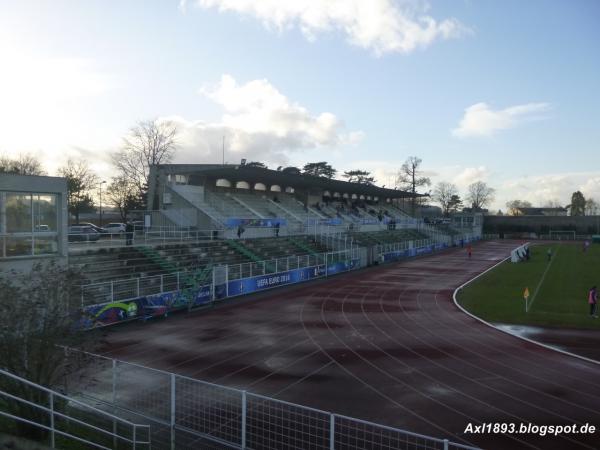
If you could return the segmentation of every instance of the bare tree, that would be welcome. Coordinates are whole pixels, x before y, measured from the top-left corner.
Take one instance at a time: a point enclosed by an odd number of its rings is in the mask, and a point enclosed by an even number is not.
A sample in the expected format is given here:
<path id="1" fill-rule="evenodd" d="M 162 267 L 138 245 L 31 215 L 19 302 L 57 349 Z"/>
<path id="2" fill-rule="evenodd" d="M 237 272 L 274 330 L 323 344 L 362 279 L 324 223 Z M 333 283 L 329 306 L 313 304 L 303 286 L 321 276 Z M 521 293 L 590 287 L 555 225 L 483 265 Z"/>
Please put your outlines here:
<path id="1" fill-rule="evenodd" d="M 128 215 L 131 211 L 141 209 L 143 208 L 143 203 L 136 186 L 130 182 L 131 181 L 123 177 L 114 178 L 108 187 L 106 193 L 109 202 L 116 207 L 119 211 L 122 221 L 126 223 Z"/>
<path id="2" fill-rule="evenodd" d="M 77 223 L 79 222 L 79 214 L 82 212 L 94 212 L 94 205 L 92 197 L 92 193 L 98 184 L 98 176 L 92 172 L 85 161 L 75 162 L 69 158 L 66 165 L 58 169 L 59 175 L 67 179 L 68 202 L 69 212 L 74 215 Z"/>
<path id="3" fill-rule="evenodd" d="M 563 207 L 562 206 L 555 198 L 544 203 L 543 208 L 547 208 L 549 209 L 543 213 L 550 216 L 556 216 L 560 215 L 560 212 Z"/>
<path id="4" fill-rule="evenodd" d="M 470 203 L 472 208 L 474 212 L 482 209 L 489 205 L 494 199 L 495 193 L 495 189 L 489 187 L 486 183 L 481 181 L 477 181 L 477 182 L 470 184 L 467 189 L 467 193 L 466 200 Z"/>
<path id="5" fill-rule="evenodd" d="M 81 361 L 66 352 L 64 347 L 78 348 L 84 350 L 92 350 L 93 340 L 89 333 L 77 327 L 77 320 L 80 316 L 81 288 L 82 279 L 79 273 L 54 263 L 38 263 L 27 273 L 14 273 L 9 276 L 0 276 L 0 290 L 2 297 L 0 304 L 0 366 L 7 371 L 36 383 L 52 388 L 63 386 L 68 376 L 81 368 Z M 0 378 L 0 390 L 11 393 L 31 402 L 43 404 L 47 401 L 47 395 L 42 392 L 14 382 L 7 378 Z M 8 401 L 4 405 L 10 413 L 33 420 L 47 420 L 47 414 L 24 403 Z M 44 434 L 40 430 L 22 423 L 17 426 L 16 433 L 32 438 L 42 438 Z"/>
<path id="6" fill-rule="evenodd" d="M 138 122 L 130 131 L 129 135 L 124 138 L 122 148 L 112 156 L 113 163 L 120 173 L 118 177 L 127 179 L 128 183 L 136 189 L 139 197 L 144 199 L 149 183 L 149 174 L 150 166 L 171 162 L 177 145 L 176 137 L 177 129 L 173 123 L 164 121 L 151 120 Z"/>
<path id="7" fill-rule="evenodd" d="M 458 197 L 458 189 L 454 184 L 447 182 L 442 181 L 436 184 L 432 194 L 432 198 L 435 202 L 439 203 L 442 209 L 444 216 L 448 215 L 454 203 L 455 204 Z"/>
<path id="8" fill-rule="evenodd" d="M 523 215 L 522 214 L 520 210 L 522 208 L 531 208 L 532 204 L 528 201 L 517 200 L 513 200 L 506 203 L 507 210 L 507 214 L 513 216 Z"/>
<path id="9" fill-rule="evenodd" d="M 35 176 L 46 175 L 46 173 L 43 169 L 41 162 L 34 156 L 30 154 L 20 154 L 17 158 L 13 159 L 6 156 L 0 156 L 0 173 L 7 173 L 23 175 L 33 175 Z"/>
<path id="10" fill-rule="evenodd" d="M 410 156 L 401 167 L 396 178 L 396 186 L 405 191 L 417 194 L 417 189 L 421 187 L 428 186 L 431 184 L 431 180 L 427 177 L 423 176 L 423 172 L 420 168 L 422 163 L 421 159 L 415 156 Z M 411 203 L 413 216 L 415 213 L 415 208 L 416 204 L 414 195 L 412 196 Z"/>
<path id="11" fill-rule="evenodd" d="M 586 215 L 591 216 L 593 216 L 598 215 L 599 207 L 598 202 L 597 202 L 592 198 L 588 198 L 585 203 L 585 207 Z"/>

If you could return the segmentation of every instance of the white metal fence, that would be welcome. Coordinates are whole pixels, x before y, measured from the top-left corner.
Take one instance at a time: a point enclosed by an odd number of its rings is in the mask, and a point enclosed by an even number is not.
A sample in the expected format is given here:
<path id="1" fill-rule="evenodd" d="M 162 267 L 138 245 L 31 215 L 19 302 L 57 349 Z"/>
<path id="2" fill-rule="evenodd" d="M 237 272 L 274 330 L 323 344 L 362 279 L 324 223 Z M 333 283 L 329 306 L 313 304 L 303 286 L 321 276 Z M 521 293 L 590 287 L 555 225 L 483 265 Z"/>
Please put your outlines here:
<path id="1" fill-rule="evenodd" d="M 81 286 L 81 301 L 82 307 L 86 306 L 125 300 L 166 292 L 178 291 L 186 287 L 185 282 L 194 271 L 201 268 L 195 266 L 191 271 L 110 281 L 90 284 Z M 227 274 L 226 279 L 230 281 L 262 275 L 278 273 L 296 269 L 318 266 L 342 259 L 357 257 L 358 246 L 352 249 L 303 255 L 295 255 L 256 262 L 248 262 L 236 264 L 224 265 Z M 206 284 L 211 284 L 213 277 L 209 277 Z"/>
<path id="2" fill-rule="evenodd" d="M 147 424 L 137 424 L 129 421 L 83 402 L 29 381 L 0 369 L 0 416 L 15 427 L 14 432 L 25 432 L 30 437 L 46 438 L 51 448 L 62 448 L 76 444 L 82 448 L 105 449 L 151 449 L 150 428 Z"/>
<path id="3" fill-rule="evenodd" d="M 206 449 L 301 450 L 399 450 L 422 450 L 472 449 L 473 447 L 304 406 L 252 393 L 96 355 L 88 355 L 89 364 L 84 377 L 79 375 L 78 380 L 92 380 L 85 383 L 69 384 L 75 390 L 71 393 L 108 410 L 124 414 L 151 427 L 152 449 L 165 450 Z"/>

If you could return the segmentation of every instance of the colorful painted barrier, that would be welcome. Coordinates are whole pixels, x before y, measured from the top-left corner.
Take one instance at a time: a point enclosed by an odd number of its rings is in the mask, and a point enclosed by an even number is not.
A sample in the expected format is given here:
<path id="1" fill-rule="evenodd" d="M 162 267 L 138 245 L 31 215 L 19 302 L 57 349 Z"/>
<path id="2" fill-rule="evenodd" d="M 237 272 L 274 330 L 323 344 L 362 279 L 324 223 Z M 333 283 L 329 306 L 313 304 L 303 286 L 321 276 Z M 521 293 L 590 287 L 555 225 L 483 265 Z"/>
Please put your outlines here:
<path id="1" fill-rule="evenodd" d="M 80 326 L 87 329 L 110 325 L 136 319 L 163 316 L 167 316 L 169 312 L 184 309 L 198 307 L 209 304 L 215 300 L 220 300 L 230 297 L 248 294 L 280 286 L 304 282 L 309 280 L 352 270 L 359 267 L 360 263 L 359 258 L 346 261 L 339 261 L 326 265 L 320 265 L 286 271 L 278 273 L 258 276 L 235 280 L 215 285 L 213 298 L 212 284 L 198 288 L 167 292 L 116 302 L 89 306 L 84 308 Z"/>
<path id="2" fill-rule="evenodd" d="M 136 319 L 166 316 L 169 312 L 184 309 L 198 307 L 212 302 L 211 286 L 207 285 L 192 290 L 188 290 L 167 292 L 121 301 L 89 306 L 84 308 L 80 326 L 87 329 L 105 326 Z"/>

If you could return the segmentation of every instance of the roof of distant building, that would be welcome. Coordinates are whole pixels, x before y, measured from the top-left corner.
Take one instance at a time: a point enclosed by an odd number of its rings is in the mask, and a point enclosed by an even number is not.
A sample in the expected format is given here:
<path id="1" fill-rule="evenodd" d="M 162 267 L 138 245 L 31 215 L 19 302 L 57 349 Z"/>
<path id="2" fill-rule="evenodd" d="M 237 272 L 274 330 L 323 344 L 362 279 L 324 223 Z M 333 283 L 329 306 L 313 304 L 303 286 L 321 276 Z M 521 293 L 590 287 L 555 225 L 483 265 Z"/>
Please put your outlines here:
<path id="1" fill-rule="evenodd" d="M 563 207 L 529 207 L 525 208 L 518 208 L 522 215 L 546 215 L 556 213 L 566 213 L 567 209 Z"/>

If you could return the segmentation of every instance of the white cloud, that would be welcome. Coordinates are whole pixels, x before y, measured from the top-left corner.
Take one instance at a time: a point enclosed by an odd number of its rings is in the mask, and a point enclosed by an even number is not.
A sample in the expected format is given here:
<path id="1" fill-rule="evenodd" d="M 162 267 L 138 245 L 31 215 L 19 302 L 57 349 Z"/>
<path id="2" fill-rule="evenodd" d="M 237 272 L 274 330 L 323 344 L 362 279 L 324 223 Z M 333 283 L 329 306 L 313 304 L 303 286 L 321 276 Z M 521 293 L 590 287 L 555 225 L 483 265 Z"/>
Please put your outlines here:
<path id="1" fill-rule="evenodd" d="M 466 189 L 469 185 L 478 181 L 486 181 L 489 175 L 488 169 L 484 166 L 480 166 L 478 167 L 469 167 L 465 168 L 459 173 L 453 177 L 452 182 L 457 185 L 458 189 Z"/>
<path id="2" fill-rule="evenodd" d="M 504 210 L 506 201 L 517 199 L 529 201 L 535 206 L 543 206 L 550 201 L 556 201 L 563 206 L 570 203 L 572 193 L 579 190 L 583 193 L 586 198 L 593 198 L 600 202 L 600 172 L 573 172 L 557 174 L 547 174 L 509 179 L 500 184 L 498 190 L 497 207 Z"/>
<path id="3" fill-rule="evenodd" d="M 509 107 L 501 110 L 493 110 L 485 103 L 478 103 L 466 108 L 465 113 L 460 122 L 458 127 L 452 130 L 453 135 L 459 138 L 481 136 L 489 136 L 501 130 L 512 128 L 525 121 L 544 118 L 544 114 L 550 110 L 550 105 L 547 103 L 531 103 Z"/>
<path id="4" fill-rule="evenodd" d="M 351 44 L 372 51 L 378 55 L 395 52 L 408 53 L 416 49 L 425 47 L 437 40 L 455 38 L 471 32 L 454 17 L 437 21 L 426 13 L 428 6 L 425 2 L 387 0 L 196 0 L 195 4 L 205 9 L 216 8 L 223 12 L 231 11 L 242 15 L 256 18 L 269 28 L 275 28 L 279 30 L 298 28 L 310 40 L 316 39 L 317 34 L 335 31 L 343 33 Z M 186 0 L 181 0 L 180 9 L 185 12 Z"/>
<path id="5" fill-rule="evenodd" d="M 103 127 L 96 123 L 81 123 L 81 117 L 107 92 L 114 86 L 113 78 L 101 71 L 94 60 L 77 58 L 40 58 L 3 44 L 0 39 L 0 121 L 2 128 L 0 135 L 0 153 L 13 156 L 23 153 L 31 153 L 38 156 L 50 173 L 54 173 L 57 166 L 62 164 L 67 157 L 78 153 L 66 142 L 83 144 L 92 142 L 103 147 L 108 139 L 102 135 Z"/>
<path id="6" fill-rule="evenodd" d="M 224 75 L 216 86 L 200 88 L 200 93 L 220 105 L 225 110 L 220 122 L 191 121 L 180 117 L 162 118 L 176 123 L 180 132 L 180 149 L 177 153 L 177 160 L 188 162 L 221 162 L 222 138 L 225 137 L 226 161 L 235 162 L 242 158 L 276 164 L 286 164 L 291 153 L 309 149 L 324 148 L 330 149 L 354 144 L 364 137 L 364 133 L 360 131 L 345 133 L 343 124 L 333 113 L 325 112 L 315 115 L 297 103 L 293 103 L 265 79 L 251 81 L 239 85 L 231 75 Z"/>

